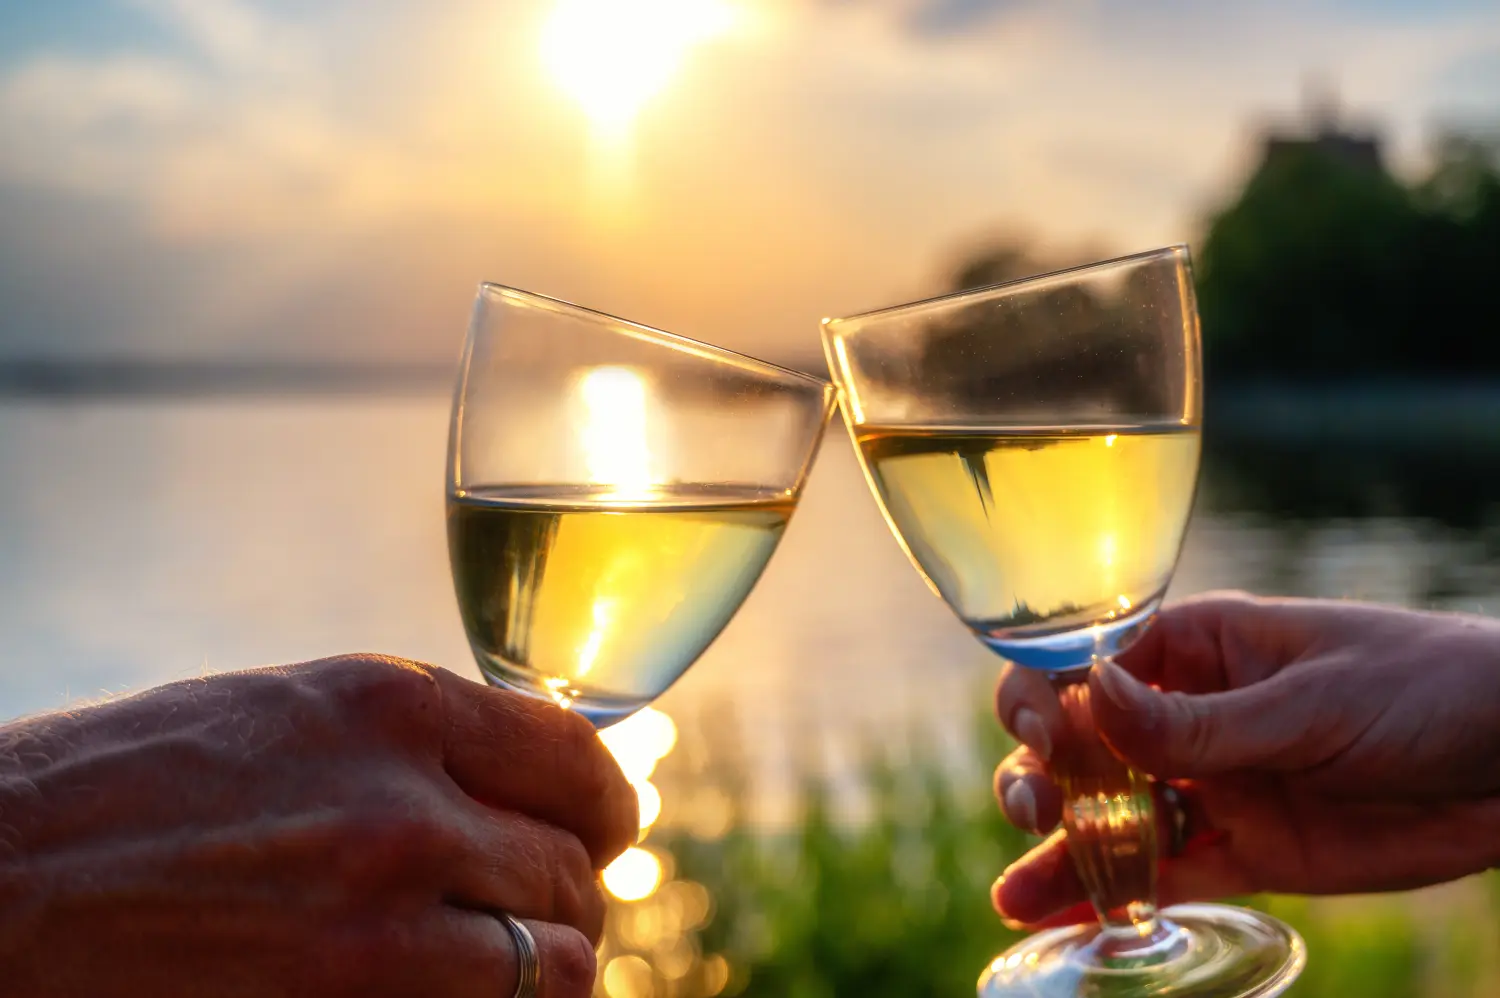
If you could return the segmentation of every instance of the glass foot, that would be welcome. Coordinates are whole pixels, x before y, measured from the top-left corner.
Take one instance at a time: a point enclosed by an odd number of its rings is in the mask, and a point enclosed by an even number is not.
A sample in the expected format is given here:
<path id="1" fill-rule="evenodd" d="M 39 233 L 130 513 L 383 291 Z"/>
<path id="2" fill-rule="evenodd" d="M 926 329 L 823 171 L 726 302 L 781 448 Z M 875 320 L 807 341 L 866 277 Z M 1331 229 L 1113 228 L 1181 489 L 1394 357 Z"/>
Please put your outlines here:
<path id="1" fill-rule="evenodd" d="M 1293 928 L 1260 912 L 1221 905 L 1187 903 L 1161 911 L 1159 929 L 1149 940 L 1126 941 L 1105 932 L 1096 924 L 1066 927 L 1044 931 L 1024 940 L 993 961 L 979 979 L 978 998 L 1229 998 L 1271 998 L 1282 993 L 1300 974 L 1306 960 L 1305 944 Z"/>

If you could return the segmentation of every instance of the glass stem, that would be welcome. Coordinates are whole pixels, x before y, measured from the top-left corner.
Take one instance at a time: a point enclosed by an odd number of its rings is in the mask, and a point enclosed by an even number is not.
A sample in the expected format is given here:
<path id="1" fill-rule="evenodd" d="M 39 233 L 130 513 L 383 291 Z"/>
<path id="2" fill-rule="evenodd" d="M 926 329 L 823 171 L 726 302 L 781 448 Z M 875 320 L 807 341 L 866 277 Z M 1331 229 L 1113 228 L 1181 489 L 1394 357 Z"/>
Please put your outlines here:
<path id="1" fill-rule="evenodd" d="M 1057 674 L 1051 679 L 1069 732 L 1054 751 L 1051 768 L 1064 796 L 1063 819 L 1069 852 L 1101 922 L 1101 955 L 1132 961 L 1170 959 L 1176 931 L 1158 917 L 1156 905 L 1157 827 L 1150 781 L 1118 758 L 1099 737 L 1091 708 L 1087 668 Z"/>

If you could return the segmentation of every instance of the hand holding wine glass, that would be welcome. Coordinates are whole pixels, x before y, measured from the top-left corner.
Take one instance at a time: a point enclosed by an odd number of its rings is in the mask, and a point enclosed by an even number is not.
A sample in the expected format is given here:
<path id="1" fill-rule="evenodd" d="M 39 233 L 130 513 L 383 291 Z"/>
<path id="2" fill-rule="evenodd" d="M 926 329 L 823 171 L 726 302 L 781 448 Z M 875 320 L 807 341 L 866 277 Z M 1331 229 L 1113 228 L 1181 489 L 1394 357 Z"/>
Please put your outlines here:
<path id="1" fill-rule="evenodd" d="M 1057 928 L 1024 941 L 994 960 L 979 979 L 982 998 L 1176 995 L 1180 998 L 1269 998 L 1294 981 L 1304 961 L 1303 943 L 1289 927 L 1259 913 L 1209 904 L 1157 909 L 1157 828 L 1151 783 L 1099 739 L 1090 675 L 1130 648 L 1151 621 L 1171 580 L 1196 489 L 1202 404 L 1199 329 L 1186 247 L 1168 248 L 1034 278 L 824 322 L 824 343 L 851 435 L 887 521 L 924 578 L 979 640 L 1012 664 L 1059 735 L 1049 760 L 1073 875 L 1098 915 L 1097 925 Z"/>
<path id="2" fill-rule="evenodd" d="M 382 656 L 350 655 L 326 660 L 181 681 L 126 697 L 0 725 L 0 993 L 40 998 L 98 995 L 162 998 L 294 996 L 426 996 L 454 998 L 513 994 L 522 978 L 523 956 L 500 911 L 523 923 L 540 957 L 540 992 L 550 998 L 583 998 L 591 992 L 606 906 L 594 874 L 636 839 L 636 794 L 586 722 L 553 706 L 478 684 L 431 666 Z"/>
<path id="3" fill-rule="evenodd" d="M 789 522 L 833 407 L 833 387 L 824 381 L 696 341 L 532 293 L 487 283 L 479 291 L 455 396 L 447 482 L 450 557 L 461 616 L 480 671 L 492 684 L 559 703 L 601 728 L 626 718 L 666 691 L 716 638 L 758 580 Z"/>
<path id="4" fill-rule="evenodd" d="M 1108 743 L 1142 771 L 1180 786 L 1188 821 L 1183 854 L 1162 859 L 1160 893 L 1166 904 L 1267 890 L 1313 894 L 1397 890 L 1445 881 L 1500 865 L 1500 624 L 1464 614 L 1428 613 L 1346 602 L 1213 595 L 1164 609 L 1143 638 L 1090 681 L 1095 720 Z M 997 770 L 996 789 L 1009 818 L 1029 830 L 1046 831 L 1059 822 L 1062 801 L 1045 763 L 1072 737 L 1042 677 L 1010 666 L 999 684 L 998 709 L 1003 723 L 1024 743 Z M 1026 923 L 1083 917 L 1084 889 L 1063 857 L 1063 838 L 1058 833 L 1016 863 L 995 888 L 996 905 L 1007 916 Z"/>

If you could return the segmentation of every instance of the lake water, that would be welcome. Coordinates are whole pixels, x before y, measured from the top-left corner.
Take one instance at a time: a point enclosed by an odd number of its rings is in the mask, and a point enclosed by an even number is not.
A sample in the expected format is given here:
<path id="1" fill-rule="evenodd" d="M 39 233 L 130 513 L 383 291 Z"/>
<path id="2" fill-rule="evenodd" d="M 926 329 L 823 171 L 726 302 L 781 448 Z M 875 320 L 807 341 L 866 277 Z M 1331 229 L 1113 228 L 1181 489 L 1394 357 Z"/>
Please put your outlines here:
<path id="1" fill-rule="evenodd" d="M 455 609 L 446 556 L 442 496 L 448 402 L 434 396 L 0 404 L 0 717 L 210 671 L 308 659 L 347 650 L 375 650 L 432 661 L 476 677 Z M 997 665 L 918 579 L 886 530 L 841 429 L 835 425 L 820 455 L 802 505 L 766 575 L 727 630 L 660 706 L 683 719 L 722 702 L 734 706 L 757 764 L 766 774 L 789 771 L 792 745 L 814 738 L 833 745 L 873 730 L 896 731 L 922 719 L 956 743 L 981 703 Z M 1200 499 L 1174 588 L 1177 595 L 1218 587 L 1351 597 L 1488 612 L 1500 609 L 1500 535 L 1493 529 L 1488 498 L 1500 492 L 1483 452 L 1446 455 L 1333 442 L 1211 447 Z"/>
<path id="2" fill-rule="evenodd" d="M 49 403 L 0 401 L 0 718 L 209 671 L 300 660 L 351 650 L 376 650 L 437 662 L 477 678 L 457 616 L 448 571 L 442 502 L 448 401 L 437 396 Z M 812 751 L 846 774 L 853 742 L 876 732 L 886 742 L 901 739 L 915 721 L 961 761 L 998 665 L 921 583 L 886 530 L 840 427 L 833 427 L 781 549 L 743 609 L 697 665 L 659 704 L 689 731 L 678 758 L 688 762 L 726 704 L 742 727 L 738 748 L 756 780 L 756 815 L 774 828 L 793 816 L 797 771 Z M 1500 613 L 1500 530 L 1491 497 L 1500 497 L 1500 445 L 1472 439 L 1453 451 L 1432 446 L 1439 433 L 1375 445 L 1359 434 L 1277 433 L 1274 444 L 1212 433 L 1202 489 L 1174 589 L 1178 595 L 1222 586 L 1274 593 L 1359 597 L 1418 606 Z M 1494 934 L 1485 885 L 1474 879 L 1391 898 L 1429 928 L 1426 953 L 1444 953 L 1454 924 L 1481 940 Z M 1354 924 L 1376 910 L 1367 897 L 1321 901 L 1318 910 Z"/>

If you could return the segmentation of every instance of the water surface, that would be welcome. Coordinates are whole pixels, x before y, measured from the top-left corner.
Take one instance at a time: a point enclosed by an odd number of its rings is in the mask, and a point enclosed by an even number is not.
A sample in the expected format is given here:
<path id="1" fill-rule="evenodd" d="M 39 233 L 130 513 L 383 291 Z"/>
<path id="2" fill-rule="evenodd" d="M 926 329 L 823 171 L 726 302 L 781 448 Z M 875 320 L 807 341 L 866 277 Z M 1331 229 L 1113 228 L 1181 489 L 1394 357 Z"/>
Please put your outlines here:
<path id="1" fill-rule="evenodd" d="M 477 677 L 455 609 L 445 547 L 442 485 L 448 402 L 434 396 L 0 403 L 0 716 L 11 716 L 181 677 L 358 650 L 375 650 L 432 661 Z M 683 718 L 714 702 L 733 704 L 765 772 L 786 771 L 793 745 L 900 728 L 924 718 L 956 742 L 998 666 L 920 581 L 889 534 L 865 486 L 842 428 L 833 427 L 779 552 L 738 616 L 661 706 Z M 1308 442 L 1211 444 L 1204 484 L 1174 587 L 1176 595 L 1225 586 L 1264 592 L 1357 597 L 1420 606 L 1500 613 L 1500 537 L 1490 496 L 1500 497 L 1500 465 L 1483 445 L 1448 454 L 1433 449 Z"/>

